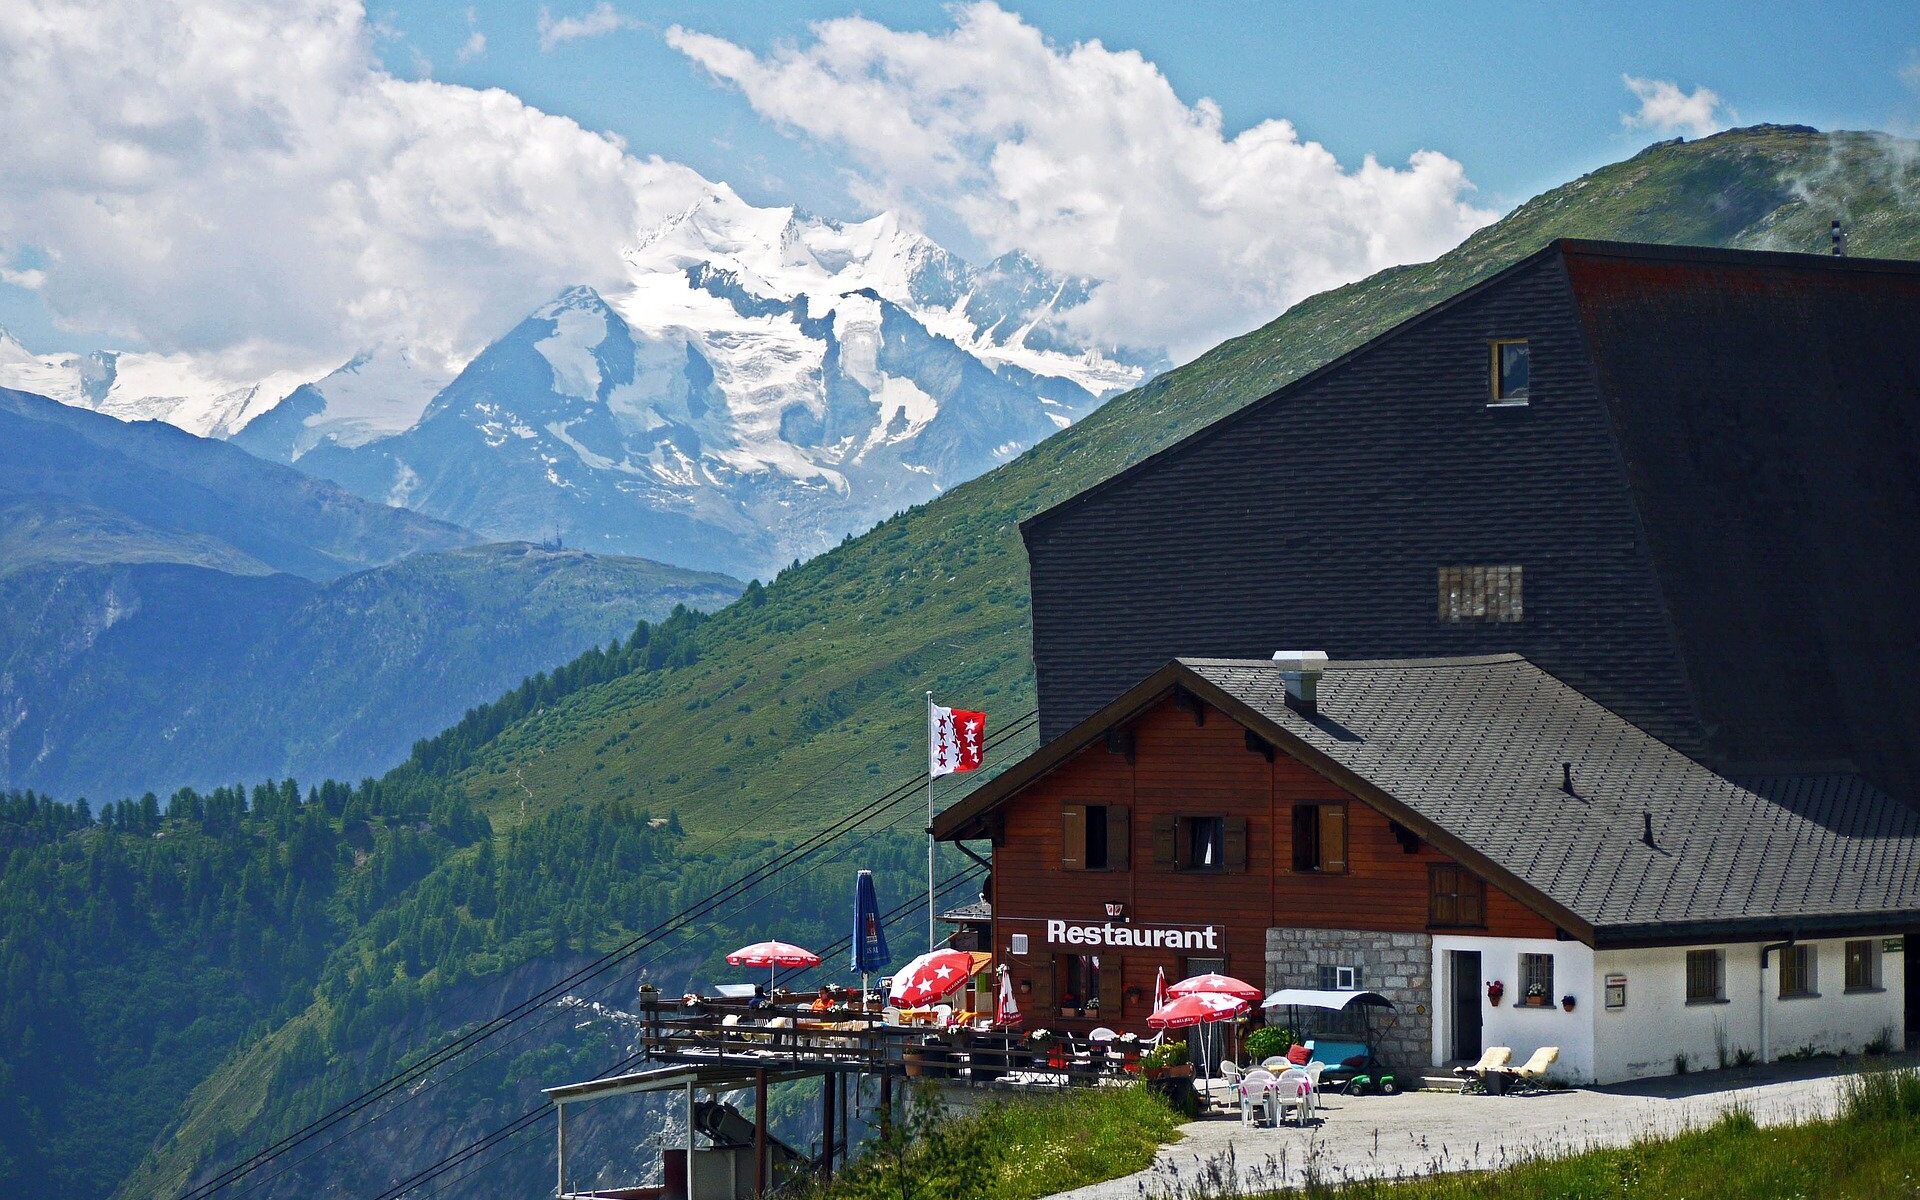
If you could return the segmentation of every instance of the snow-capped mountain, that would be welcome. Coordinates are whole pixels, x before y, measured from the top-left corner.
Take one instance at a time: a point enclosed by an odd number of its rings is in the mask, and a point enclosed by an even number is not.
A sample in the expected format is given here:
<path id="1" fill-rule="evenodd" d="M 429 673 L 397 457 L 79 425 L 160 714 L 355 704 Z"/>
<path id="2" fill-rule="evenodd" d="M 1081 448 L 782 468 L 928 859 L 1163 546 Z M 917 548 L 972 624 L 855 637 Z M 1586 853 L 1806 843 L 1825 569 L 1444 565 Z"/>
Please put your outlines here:
<path id="1" fill-rule="evenodd" d="M 189 390 L 185 360 L 170 360 L 179 381 L 164 388 L 154 355 L 43 356 L 0 347 L 0 383 L 129 418 L 158 417 L 338 482 L 365 497 L 406 506 L 498 538 L 563 539 L 567 544 L 760 577 L 995 466 L 1166 364 L 1158 357 L 1080 343 L 1062 318 L 1089 295 L 1086 282 L 1054 277 L 1017 253 L 975 267 L 887 214 L 848 224 L 750 204 L 718 184 L 703 200 L 637 237 L 607 285 L 573 288 L 531 314 L 454 374 L 401 347 L 382 347 L 325 372 Z M 131 362 L 157 382 L 130 388 Z"/>
<path id="2" fill-rule="evenodd" d="M 161 420 L 200 436 L 229 437 L 261 414 L 271 410 L 311 376 L 297 370 L 276 372 L 264 378 L 235 377 L 188 355 L 101 351 L 84 354 L 34 355 L 9 334 L 0 329 L 0 386 L 47 396 L 73 406 L 94 410 L 126 421 Z"/>

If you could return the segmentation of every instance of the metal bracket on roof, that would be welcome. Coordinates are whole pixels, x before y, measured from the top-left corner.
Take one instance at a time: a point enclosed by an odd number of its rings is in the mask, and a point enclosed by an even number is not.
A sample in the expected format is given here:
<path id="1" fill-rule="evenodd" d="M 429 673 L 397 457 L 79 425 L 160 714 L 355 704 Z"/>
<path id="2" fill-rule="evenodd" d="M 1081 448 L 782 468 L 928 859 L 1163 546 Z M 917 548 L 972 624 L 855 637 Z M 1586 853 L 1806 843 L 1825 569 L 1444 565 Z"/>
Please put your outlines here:
<path id="1" fill-rule="evenodd" d="M 1245 730 L 1244 735 L 1246 748 L 1251 752 L 1261 754 L 1269 764 L 1274 763 L 1276 756 L 1276 749 L 1273 744 L 1251 730 Z"/>
<path id="2" fill-rule="evenodd" d="M 1136 736 L 1133 730 L 1109 729 L 1105 736 L 1106 749 L 1111 753 L 1123 754 L 1129 764 L 1134 763 L 1136 752 Z"/>
<path id="3" fill-rule="evenodd" d="M 1196 726 L 1204 726 L 1206 719 L 1206 705 L 1204 701 L 1183 688 L 1175 688 L 1173 695 L 1175 706 L 1192 711 Z"/>

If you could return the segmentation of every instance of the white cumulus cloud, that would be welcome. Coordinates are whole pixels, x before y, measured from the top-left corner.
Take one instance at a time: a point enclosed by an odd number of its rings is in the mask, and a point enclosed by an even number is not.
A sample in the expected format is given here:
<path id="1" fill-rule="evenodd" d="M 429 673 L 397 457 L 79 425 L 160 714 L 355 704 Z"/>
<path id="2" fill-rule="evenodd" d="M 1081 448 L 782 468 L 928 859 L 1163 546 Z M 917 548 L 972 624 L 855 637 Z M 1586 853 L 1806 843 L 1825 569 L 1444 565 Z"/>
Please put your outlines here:
<path id="1" fill-rule="evenodd" d="M 859 195 L 879 205 L 950 212 L 993 252 L 1021 249 L 1050 269 L 1100 281 L 1092 300 L 1074 315 L 1085 331 L 1137 346 L 1167 346 L 1178 359 L 1268 320 L 1289 303 L 1387 266 L 1431 258 L 1495 215 L 1468 202 L 1471 185 L 1458 161 L 1424 149 L 1399 168 L 1368 158 L 1352 169 L 1280 118 L 1229 135 L 1214 102 L 1182 100 L 1156 66 L 1135 52 L 1109 50 L 1096 41 L 1058 47 L 1019 17 L 987 2 L 956 8 L 954 29 L 938 33 L 901 32 L 857 16 L 814 24 L 811 42 L 759 54 L 716 36 L 674 26 L 666 40 L 718 79 L 738 89 L 763 117 L 847 153 L 860 172 Z"/>
<path id="2" fill-rule="evenodd" d="M 542 7 L 537 18 L 539 41 L 542 51 L 548 51 L 565 42 L 592 38 L 639 26 L 636 21 L 616 10 L 608 0 L 603 0 L 591 10 L 581 15 L 555 18 L 546 7 Z"/>
<path id="3" fill-rule="evenodd" d="M 46 304 L 63 323 L 173 351 L 215 351 L 269 368 L 320 362 L 377 342 L 397 340 L 456 361 L 564 285 L 618 281 L 621 251 L 639 231 L 711 187 L 689 168 L 629 155 L 621 144 L 500 92 L 396 78 L 378 65 L 365 12 L 355 0 L 283 0 L 269 9 L 248 0 L 11 0 L 0 6 L 0 114 L 0 263 L 34 257 Z"/>
<path id="4" fill-rule="evenodd" d="M 1670 81 L 1649 79 L 1622 74 L 1623 83 L 1640 102 L 1638 111 L 1621 115 L 1622 124 L 1629 128 L 1640 128 L 1663 132 L 1682 132 L 1698 138 L 1727 127 L 1722 115 L 1723 102 L 1716 92 L 1706 86 L 1698 86 L 1689 93 Z"/>

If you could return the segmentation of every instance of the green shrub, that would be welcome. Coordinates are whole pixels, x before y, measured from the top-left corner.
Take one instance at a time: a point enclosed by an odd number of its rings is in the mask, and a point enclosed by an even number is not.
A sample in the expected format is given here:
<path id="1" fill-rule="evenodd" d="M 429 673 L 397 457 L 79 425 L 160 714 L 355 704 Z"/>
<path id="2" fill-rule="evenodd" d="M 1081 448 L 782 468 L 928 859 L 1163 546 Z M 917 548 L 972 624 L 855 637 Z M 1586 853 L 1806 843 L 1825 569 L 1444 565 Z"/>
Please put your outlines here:
<path id="1" fill-rule="evenodd" d="M 1295 1031 L 1284 1027 L 1269 1026 L 1256 1029 L 1248 1034 L 1245 1043 L 1245 1052 L 1248 1063 L 1260 1063 L 1271 1057 L 1282 1054 L 1298 1040 Z"/>
<path id="2" fill-rule="evenodd" d="M 1909 1119 L 1920 1115 L 1920 1072 L 1910 1068 L 1891 1070 L 1875 1070 L 1847 1077 L 1843 1083 L 1841 1113 L 1844 1119 L 1854 1121 Z"/>

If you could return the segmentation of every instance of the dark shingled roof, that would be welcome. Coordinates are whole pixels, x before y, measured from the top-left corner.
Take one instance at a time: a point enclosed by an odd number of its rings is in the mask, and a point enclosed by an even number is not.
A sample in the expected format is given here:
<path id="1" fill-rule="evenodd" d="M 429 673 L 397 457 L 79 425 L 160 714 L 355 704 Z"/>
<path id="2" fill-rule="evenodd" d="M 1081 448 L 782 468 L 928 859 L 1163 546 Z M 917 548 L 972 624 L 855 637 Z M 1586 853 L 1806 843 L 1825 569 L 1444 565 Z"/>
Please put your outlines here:
<path id="1" fill-rule="evenodd" d="M 1286 705 L 1281 675 L 1267 660 L 1180 659 L 1006 775 L 941 817 L 939 831 L 951 837 L 974 818 L 1176 685 L 1196 694 L 1361 795 L 1597 946 L 1894 927 L 1920 916 L 1920 815 L 1850 772 L 1728 779 L 1659 741 L 1516 654 L 1470 658 L 1331 663 L 1318 685 L 1318 715 L 1308 718 Z M 1562 763 L 1572 763 L 1573 792 L 1563 789 Z M 1650 813 L 1655 844 L 1642 841 Z"/>

